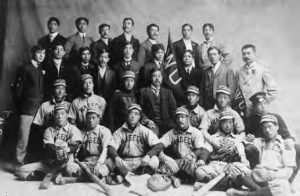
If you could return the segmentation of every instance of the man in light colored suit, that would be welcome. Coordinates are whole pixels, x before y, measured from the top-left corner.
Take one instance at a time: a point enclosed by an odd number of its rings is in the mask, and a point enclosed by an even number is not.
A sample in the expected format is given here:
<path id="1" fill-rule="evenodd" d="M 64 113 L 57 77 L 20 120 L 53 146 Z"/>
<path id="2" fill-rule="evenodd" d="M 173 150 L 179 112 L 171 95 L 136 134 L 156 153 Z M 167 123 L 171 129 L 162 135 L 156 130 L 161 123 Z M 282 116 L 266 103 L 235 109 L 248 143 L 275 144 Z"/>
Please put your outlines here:
<path id="1" fill-rule="evenodd" d="M 216 102 L 216 92 L 219 87 L 220 86 L 224 86 L 228 87 L 231 91 L 233 96 L 235 94 L 237 85 L 236 77 L 234 71 L 228 66 L 227 66 L 221 62 L 221 53 L 220 49 L 215 46 L 213 46 L 208 49 L 207 53 L 211 63 L 211 65 L 207 67 L 204 67 L 204 80 L 203 105 L 206 110 L 211 109 L 213 108 Z"/>
<path id="2" fill-rule="evenodd" d="M 277 93 L 277 85 L 270 73 L 268 69 L 259 64 L 256 60 L 256 47 L 251 44 L 247 44 L 242 47 L 242 55 L 245 65 L 242 66 L 237 75 L 238 85 L 242 92 L 245 100 L 247 109 L 246 116 L 249 117 L 252 113 L 252 104 L 249 98 L 253 95 L 258 92 L 266 92 L 268 97 L 270 101 L 274 99 Z"/>
<path id="3" fill-rule="evenodd" d="M 141 65 L 143 65 L 147 63 L 151 60 L 153 59 L 153 57 L 151 51 L 152 45 L 160 43 L 157 40 L 157 39 L 159 35 L 159 26 L 156 24 L 151 24 L 147 26 L 147 31 L 148 37 L 144 42 L 140 44 L 138 54 L 138 63 Z"/>
<path id="4" fill-rule="evenodd" d="M 89 21 L 87 18 L 83 17 L 78 17 L 75 22 L 78 32 L 68 38 L 66 43 L 65 46 L 66 57 L 69 58 L 70 62 L 73 63 L 78 62 L 79 58 L 79 53 L 78 55 L 79 48 L 84 47 L 82 46 L 90 47 L 90 45 L 94 42 L 92 37 L 86 35 L 86 30 L 89 23 Z"/>
<path id="5" fill-rule="evenodd" d="M 220 49 L 222 58 L 222 63 L 226 65 L 230 65 L 232 63 L 232 59 L 231 55 L 227 49 L 224 45 L 224 44 L 215 39 L 214 34 L 214 29 L 215 31 L 214 25 L 210 23 L 205 23 L 202 28 L 203 30 L 203 34 L 205 38 L 205 41 L 199 45 L 198 49 L 199 53 L 199 60 L 201 61 L 198 63 L 204 67 L 212 66 L 211 65 L 211 63 L 207 54 L 207 50 L 212 46 L 215 46 Z"/>

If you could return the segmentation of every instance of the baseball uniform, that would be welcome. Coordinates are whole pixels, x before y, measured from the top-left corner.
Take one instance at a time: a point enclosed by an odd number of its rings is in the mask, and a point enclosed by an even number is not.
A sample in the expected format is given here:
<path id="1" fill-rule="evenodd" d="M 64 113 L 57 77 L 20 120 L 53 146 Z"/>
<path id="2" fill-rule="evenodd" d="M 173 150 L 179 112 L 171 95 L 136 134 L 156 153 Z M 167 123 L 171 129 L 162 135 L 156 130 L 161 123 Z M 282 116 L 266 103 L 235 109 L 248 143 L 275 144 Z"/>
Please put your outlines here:
<path id="1" fill-rule="evenodd" d="M 190 123 L 193 127 L 199 128 L 199 127 L 201 123 L 204 118 L 207 118 L 207 115 L 205 110 L 198 104 L 197 105 L 194 109 L 189 109 L 187 105 L 183 106 L 184 108 L 188 109 L 189 113 Z"/>

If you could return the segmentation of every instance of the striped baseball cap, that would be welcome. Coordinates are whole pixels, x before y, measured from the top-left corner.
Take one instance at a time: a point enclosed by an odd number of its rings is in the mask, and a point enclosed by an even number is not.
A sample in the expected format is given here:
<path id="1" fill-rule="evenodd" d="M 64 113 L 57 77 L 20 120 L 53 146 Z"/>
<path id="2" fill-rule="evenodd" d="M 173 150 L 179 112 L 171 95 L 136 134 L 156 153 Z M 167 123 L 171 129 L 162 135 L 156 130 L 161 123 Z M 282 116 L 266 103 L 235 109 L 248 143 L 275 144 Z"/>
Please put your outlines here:
<path id="1" fill-rule="evenodd" d="M 67 85 L 66 86 L 66 81 L 63 79 L 56 79 L 53 84 L 54 87 L 61 86 L 62 86 L 66 87 Z"/>
<path id="2" fill-rule="evenodd" d="M 129 105 L 128 110 L 129 111 L 133 110 L 134 109 L 138 109 L 136 110 L 142 111 L 141 106 L 138 104 L 133 103 Z"/>
<path id="3" fill-rule="evenodd" d="M 190 93 L 194 93 L 198 95 L 200 94 L 199 88 L 198 88 L 195 86 L 191 86 L 193 85 L 187 87 L 187 91 L 185 92 Z"/>
<path id="4" fill-rule="evenodd" d="M 274 115 L 268 114 L 264 115 L 261 117 L 260 125 L 261 124 L 265 122 L 272 122 L 276 124 L 278 124 L 278 120 L 277 119 Z"/>
<path id="5" fill-rule="evenodd" d="M 131 78 L 135 79 L 135 73 L 132 71 L 125 71 L 124 73 L 123 71 L 122 78 Z"/>
<path id="6" fill-rule="evenodd" d="M 232 112 L 230 111 L 223 111 L 220 113 L 219 120 L 222 121 L 223 120 L 234 119 L 234 116 Z"/>
<path id="7" fill-rule="evenodd" d="M 189 116 L 189 113 L 187 109 L 183 107 L 178 107 L 176 110 L 175 115 L 174 113 L 175 116 L 181 114 L 188 116 Z"/>
<path id="8" fill-rule="evenodd" d="M 83 82 L 87 79 L 93 79 L 93 77 L 89 74 L 83 74 L 81 77 L 81 81 Z"/>
<path id="9" fill-rule="evenodd" d="M 63 102 L 60 103 L 55 105 L 54 109 L 54 113 L 55 112 L 59 110 L 64 110 L 68 112 L 69 108 L 69 105 L 67 103 Z"/>
<path id="10" fill-rule="evenodd" d="M 221 93 L 226 94 L 230 96 L 231 94 L 231 89 L 225 86 L 219 86 L 216 92 L 216 94 Z"/>

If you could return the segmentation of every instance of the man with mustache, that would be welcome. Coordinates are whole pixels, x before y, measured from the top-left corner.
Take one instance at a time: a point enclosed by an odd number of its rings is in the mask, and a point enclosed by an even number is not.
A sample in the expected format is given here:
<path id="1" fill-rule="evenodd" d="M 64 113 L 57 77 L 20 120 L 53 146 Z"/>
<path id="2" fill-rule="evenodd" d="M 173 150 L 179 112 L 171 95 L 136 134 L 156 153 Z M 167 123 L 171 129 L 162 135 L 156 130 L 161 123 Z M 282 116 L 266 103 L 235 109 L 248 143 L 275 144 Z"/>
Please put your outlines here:
<path id="1" fill-rule="evenodd" d="M 148 25 L 146 31 L 147 29 L 147 33 L 148 37 L 144 42 L 140 44 L 138 54 L 138 63 L 141 65 L 143 65 L 153 59 L 153 54 L 151 51 L 152 45 L 159 44 L 158 39 L 157 41 L 159 34 L 159 27 L 158 25 L 153 23 L 153 24 Z"/>
<path id="2" fill-rule="evenodd" d="M 237 75 L 238 86 L 241 90 L 245 100 L 247 109 L 246 114 L 248 118 L 253 112 L 253 106 L 249 98 L 253 95 L 258 92 L 266 92 L 269 101 L 274 100 L 277 92 L 277 86 L 275 81 L 271 75 L 268 69 L 267 69 L 257 62 L 256 57 L 256 47 L 251 44 L 247 44 L 242 47 L 242 56 L 245 63 L 238 72 Z"/>

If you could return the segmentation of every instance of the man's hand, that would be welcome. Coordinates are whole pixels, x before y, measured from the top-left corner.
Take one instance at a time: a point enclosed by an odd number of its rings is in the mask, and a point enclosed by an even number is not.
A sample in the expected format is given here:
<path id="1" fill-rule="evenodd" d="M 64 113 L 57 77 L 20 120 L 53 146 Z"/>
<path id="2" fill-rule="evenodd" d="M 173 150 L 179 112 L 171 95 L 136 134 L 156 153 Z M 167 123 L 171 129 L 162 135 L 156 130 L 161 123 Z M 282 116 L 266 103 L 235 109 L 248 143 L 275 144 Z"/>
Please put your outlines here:
<path id="1" fill-rule="evenodd" d="M 145 121 L 146 125 L 151 129 L 154 129 L 156 126 L 154 122 L 152 120 L 148 119 L 146 120 Z"/>
<path id="2" fill-rule="evenodd" d="M 286 150 L 290 150 L 294 149 L 295 143 L 293 139 L 291 138 L 287 138 L 284 142 Z"/>
<path id="3" fill-rule="evenodd" d="M 204 166 L 205 164 L 205 162 L 204 161 L 200 159 L 201 160 L 198 160 L 195 164 L 196 167 Z"/>
<path id="4" fill-rule="evenodd" d="M 141 166 L 147 166 L 148 165 L 150 160 L 150 156 L 149 155 L 145 155 L 141 161 Z"/>
<path id="5" fill-rule="evenodd" d="M 246 141 L 249 142 L 253 142 L 255 138 L 256 137 L 252 134 L 248 134 L 246 137 Z"/>
<path id="6" fill-rule="evenodd" d="M 241 161 L 242 164 L 249 168 L 250 167 L 250 163 L 246 158 L 242 158 Z"/>
<path id="7" fill-rule="evenodd" d="M 70 148 L 68 147 L 63 147 L 59 148 L 56 148 L 56 157 L 58 161 L 63 161 L 68 159 L 68 152 L 70 152 Z"/>
<path id="8" fill-rule="evenodd" d="M 115 158 L 115 163 L 117 167 L 123 167 L 121 166 L 126 167 L 126 165 L 123 159 L 118 156 L 116 157 Z"/>

